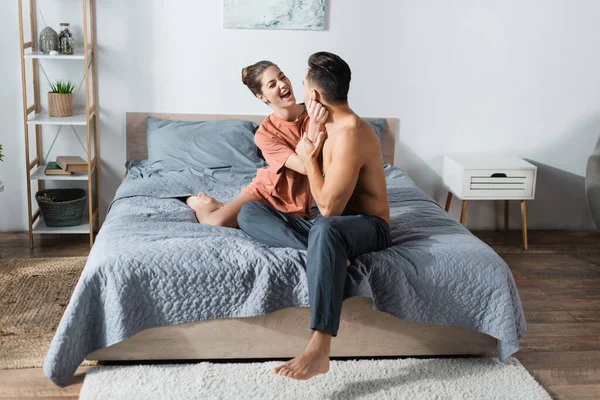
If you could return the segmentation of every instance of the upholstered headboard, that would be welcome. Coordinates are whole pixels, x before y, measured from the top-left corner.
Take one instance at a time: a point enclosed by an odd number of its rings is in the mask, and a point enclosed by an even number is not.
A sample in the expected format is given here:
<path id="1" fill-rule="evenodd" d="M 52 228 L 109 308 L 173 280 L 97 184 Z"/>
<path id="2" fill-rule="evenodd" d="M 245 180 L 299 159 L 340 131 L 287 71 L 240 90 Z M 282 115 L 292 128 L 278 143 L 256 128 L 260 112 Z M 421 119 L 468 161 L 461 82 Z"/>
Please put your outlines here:
<path id="1" fill-rule="evenodd" d="M 195 121 L 218 120 L 232 119 L 252 121 L 259 125 L 263 122 L 266 116 L 258 115 L 238 115 L 216 114 L 176 114 L 154 113 L 126 113 L 126 153 L 127 161 L 138 159 L 147 159 L 147 153 L 146 118 L 151 117 L 168 120 Z M 383 135 L 383 144 L 382 149 L 384 161 L 390 164 L 394 164 L 394 159 L 396 139 L 398 132 L 398 119 L 394 118 L 386 118 L 387 123 Z M 375 118 L 364 118 L 368 120 Z"/>

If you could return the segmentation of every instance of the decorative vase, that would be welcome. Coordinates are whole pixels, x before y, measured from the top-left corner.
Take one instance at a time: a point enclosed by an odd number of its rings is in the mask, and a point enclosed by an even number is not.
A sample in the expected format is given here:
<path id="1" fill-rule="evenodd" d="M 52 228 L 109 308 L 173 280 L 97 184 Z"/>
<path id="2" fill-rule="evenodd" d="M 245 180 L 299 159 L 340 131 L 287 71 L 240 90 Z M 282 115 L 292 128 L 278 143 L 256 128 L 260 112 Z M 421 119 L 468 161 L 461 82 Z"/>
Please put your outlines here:
<path id="1" fill-rule="evenodd" d="M 50 117 L 69 117 L 73 115 L 73 93 L 64 94 L 62 93 L 56 93 L 48 92 L 48 113 Z"/>
<path id="2" fill-rule="evenodd" d="M 70 55 L 74 54 L 74 40 L 69 28 L 70 28 L 70 23 L 61 23 L 60 26 L 61 31 L 58 36 L 59 48 L 59 53 L 66 55 Z"/>
<path id="3" fill-rule="evenodd" d="M 46 27 L 40 32 L 39 39 L 39 43 L 40 49 L 44 54 L 48 54 L 51 51 L 58 51 L 59 45 L 59 41 L 57 32 L 50 27 Z"/>

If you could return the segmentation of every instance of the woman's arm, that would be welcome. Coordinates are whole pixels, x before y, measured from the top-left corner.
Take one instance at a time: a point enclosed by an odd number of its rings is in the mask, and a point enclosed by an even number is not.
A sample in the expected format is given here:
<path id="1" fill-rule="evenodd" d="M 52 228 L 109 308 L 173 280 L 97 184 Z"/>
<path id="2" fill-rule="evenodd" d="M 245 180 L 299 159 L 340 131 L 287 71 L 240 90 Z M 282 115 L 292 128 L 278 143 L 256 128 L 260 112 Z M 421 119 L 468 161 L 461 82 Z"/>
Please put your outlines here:
<path id="1" fill-rule="evenodd" d="M 305 175 L 307 174 L 306 169 L 304 164 L 297 154 L 294 153 L 289 156 L 285 163 L 285 167 L 286 167 L 295 171 L 301 174 Z"/>
<path id="2" fill-rule="evenodd" d="M 314 101 L 306 108 L 310 118 L 307 130 L 307 138 L 312 142 L 316 141 L 318 134 L 325 131 L 325 123 L 328 117 L 328 111 L 319 103 Z M 306 176 L 307 172 L 306 167 L 298 155 L 294 153 L 289 156 L 285 163 L 286 167 L 295 171 Z"/>
<path id="3" fill-rule="evenodd" d="M 278 174 L 283 166 L 301 174 L 306 175 L 306 169 L 302 161 L 295 152 L 295 148 L 288 147 L 287 143 L 277 137 L 277 135 L 261 125 L 255 135 L 255 143 L 261 149 L 263 156 L 269 165 L 274 166 Z M 301 129 L 300 136 L 307 132 L 310 141 L 314 141 L 319 133 L 325 131 L 325 123 L 329 113 L 319 104 L 314 102 L 313 106 L 309 108 L 309 116 L 308 123 L 303 123 Z"/>

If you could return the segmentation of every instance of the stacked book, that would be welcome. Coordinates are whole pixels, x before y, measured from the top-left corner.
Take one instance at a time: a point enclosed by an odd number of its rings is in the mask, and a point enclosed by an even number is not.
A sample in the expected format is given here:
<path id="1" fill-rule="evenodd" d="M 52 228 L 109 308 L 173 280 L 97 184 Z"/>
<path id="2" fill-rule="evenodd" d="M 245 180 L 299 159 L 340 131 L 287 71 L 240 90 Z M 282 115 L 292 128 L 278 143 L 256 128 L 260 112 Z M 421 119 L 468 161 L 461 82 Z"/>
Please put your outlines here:
<path id="1" fill-rule="evenodd" d="M 48 162 L 48 163 L 44 171 L 46 175 L 70 175 L 74 172 L 87 172 L 88 168 L 87 161 L 80 157 L 76 156 L 58 156 L 55 162 Z"/>

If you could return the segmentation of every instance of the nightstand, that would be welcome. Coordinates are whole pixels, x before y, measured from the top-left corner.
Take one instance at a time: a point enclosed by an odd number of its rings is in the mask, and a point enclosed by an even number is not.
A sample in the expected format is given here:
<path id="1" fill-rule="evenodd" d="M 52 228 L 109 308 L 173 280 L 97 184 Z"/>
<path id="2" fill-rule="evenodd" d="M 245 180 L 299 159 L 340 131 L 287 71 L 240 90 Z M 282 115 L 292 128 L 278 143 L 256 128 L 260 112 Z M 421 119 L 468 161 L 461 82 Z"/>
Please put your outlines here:
<path id="1" fill-rule="evenodd" d="M 504 200 L 505 204 L 504 211 L 504 229 L 508 232 L 509 200 L 520 200 L 521 208 L 523 243 L 524 249 L 528 249 L 526 211 L 526 200 L 534 200 L 537 171 L 537 167 L 515 156 L 461 155 L 463 156 L 445 156 L 444 163 L 443 180 L 448 192 L 445 210 L 449 211 L 453 195 L 462 200 L 462 210 L 460 218 L 461 225 L 465 223 L 467 207 L 467 202 L 471 200 Z"/>

